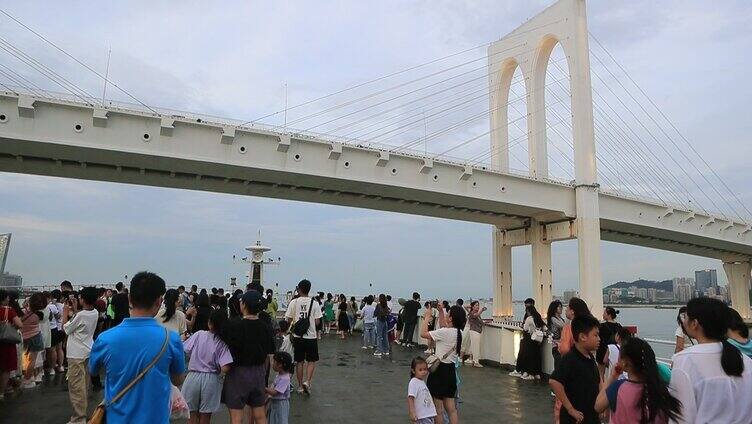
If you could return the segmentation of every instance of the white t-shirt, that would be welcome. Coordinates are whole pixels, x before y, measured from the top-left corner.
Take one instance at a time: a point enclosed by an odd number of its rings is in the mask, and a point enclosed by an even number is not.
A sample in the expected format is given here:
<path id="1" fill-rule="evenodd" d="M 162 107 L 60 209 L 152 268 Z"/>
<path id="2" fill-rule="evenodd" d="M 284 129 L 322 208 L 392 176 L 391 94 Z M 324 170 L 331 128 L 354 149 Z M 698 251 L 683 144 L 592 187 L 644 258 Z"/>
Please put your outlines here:
<path id="1" fill-rule="evenodd" d="M 66 345 L 67 351 L 67 357 L 74 359 L 88 359 L 93 343 L 93 336 L 96 329 L 99 313 L 94 309 L 89 311 L 85 310 L 78 311 L 74 317 L 62 326 L 65 332 L 68 336 Z"/>
<path id="2" fill-rule="evenodd" d="M 63 332 L 62 315 L 64 307 L 64 304 L 56 301 L 55 306 L 57 307 L 59 319 L 57 321 L 57 329 Z"/>
<path id="3" fill-rule="evenodd" d="M 750 423 L 750 405 L 749 401 L 752 397 L 752 359 L 742 354 L 744 370 L 741 377 L 726 375 L 721 366 L 722 343 L 699 343 L 673 355 L 673 365 L 669 388 L 671 392 L 682 404 L 682 418 L 674 422 L 685 423 Z"/>
<path id="4" fill-rule="evenodd" d="M 408 391 L 408 397 L 414 398 L 414 403 L 416 418 L 419 419 L 436 417 L 437 413 L 435 407 L 432 397 L 424 381 L 418 378 L 413 377 L 409 382 Z"/>
<path id="5" fill-rule="evenodd" d="M 608 362 L 609 362 L 607 371 L 606 376 L 610 375 L 612 371 L 616 366 L 619 360 L 620 354 L 620 349 L 618 345 L 614 344 L 607 344 L 608 354 Z M 626 372 L 623 372 L 619 379 L 626 379 L 628 376 Z"/>
<path id="6" fill-rule="evenodd" d="M 457 334 L 459 330 L 452 327 L 447 327 L 428 332 L 436 343 L 436 355 L 440 358 L 442 362 L 450 364 L 455 362 L 458 359 L 456 351 Z M 446 358 L 443 357 L 449 352 Z"/>
<path id="7" fill-rule="evenodd" d="M 52 312 L 46 307 L 41 310 L 43 317 L 39 322 L 40 330 L 42 335 L 44 348 L 48 348 L 51 347 L 51 322 Z"/>
<path id="8" fill-rule="evenodd" d="M 59 318 L 63 310 L 58 310 L 58 306 L 54 303 L 50 303 L 46 307 L 50 314 L 50 329 L 58 329 L 59 324 Z"/>
<path id="9" fill-rule="evenodd" d="M 361 311 L 362 312 L 363 320 L 364 323 L 374 323 L 375 321 L 374 313 L 375 311 L 375 305 L 371 304 L 371 305 L 366 304 Z"/>
<path id="10" fill-rule="evenodd" d="M 185 314 L 181 311 L 176 309 L 174 314 L 171 319 L 164 323 L 164 314 L 166 311 L 163 306 L 158 312 L 155 317 L 158 323 L 169 330 L 177 332 L 181 336 L 187 332 L 187 322 Z"/>
<path id="11" fill-rule="evenodd" d="M 309 316 L 310 324 L 307 333 L 302 337 L 305 339 L 317 339 L 316 324 L 315 319 L 321 319 L 323 315 L 319 303 L 315 301 L 311 302 L 311 297 L 300 297 L 292 300 L 288 305 L 285 316 L 288 319 L 292 319 L 292 326 L 299 319 Z M 312 304 L 312 308 L 309 314 L 308 310 Z"/>

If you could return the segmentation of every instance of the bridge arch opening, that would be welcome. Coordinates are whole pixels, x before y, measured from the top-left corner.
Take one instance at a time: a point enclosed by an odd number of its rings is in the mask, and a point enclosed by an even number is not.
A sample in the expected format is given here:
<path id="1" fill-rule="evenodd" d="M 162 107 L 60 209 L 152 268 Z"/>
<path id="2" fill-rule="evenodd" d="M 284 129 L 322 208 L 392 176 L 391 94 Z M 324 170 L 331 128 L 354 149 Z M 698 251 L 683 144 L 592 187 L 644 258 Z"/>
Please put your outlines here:
<path id="1" fill-rule="evenodd" d="M 534 112 L 538 114 L 534 131 L 538 132 L 530 135 L 538 143 L 543 143 L 536 149 L 541 155 L 545 154 L 545 164 L 538 167 L 545 169 L 544 175 L 549 178 L 570 182 L 575 179 L 574 150 L 569 59 L 563 42 L 558 38 L 552 35 L 546 35 L 540 41 L 534 66 L 534 77 L 539 84 L 535 84 L 533 96 L 540 100 L 536 103 L 540 108 Z"/>
<path id="2" fill-rule="evenodd" d="M 524 158 L 528 158 L 528 141 L 529 133 L 527 121 L 528 109 L 528 100 L 526 96 L 526 82 L 521 67 L 517 66 L 514 71 L 510 91 L 508 104 L 509 110 L 509 120 L 510 124 L 508 130 L 510 147 L 509 151 L 510 159 L 510 166 L 511 170 L 525 174 L 529 174 L 529 161 Z"/>

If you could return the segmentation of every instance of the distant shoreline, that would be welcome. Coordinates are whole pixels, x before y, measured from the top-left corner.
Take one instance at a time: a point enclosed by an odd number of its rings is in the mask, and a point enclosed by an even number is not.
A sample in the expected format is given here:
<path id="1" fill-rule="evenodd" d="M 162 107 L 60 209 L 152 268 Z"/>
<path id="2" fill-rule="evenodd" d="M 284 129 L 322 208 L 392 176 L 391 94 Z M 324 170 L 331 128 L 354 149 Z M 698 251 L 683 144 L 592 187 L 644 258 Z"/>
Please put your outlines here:
<path id="1" fill-rule="evenodd" d="M 633 308 L 656 309 L 678 309 L 683 305 L 659 304 L 626 304 L 616 303 L 617 304 L 608 303 L 603 305 L 606 306 L 610 306 L 616 308 Z"/>

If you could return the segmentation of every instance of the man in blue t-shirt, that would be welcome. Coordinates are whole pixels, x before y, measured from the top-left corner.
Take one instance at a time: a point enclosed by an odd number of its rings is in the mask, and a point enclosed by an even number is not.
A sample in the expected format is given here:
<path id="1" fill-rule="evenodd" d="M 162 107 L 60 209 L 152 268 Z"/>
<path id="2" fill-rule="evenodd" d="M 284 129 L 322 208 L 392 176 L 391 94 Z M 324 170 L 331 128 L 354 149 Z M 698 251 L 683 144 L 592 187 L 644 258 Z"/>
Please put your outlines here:
<path id="1" fill-rule="evenodd" d="M 160 354 L 166 336 L 170 337 L 166 348 L 153 368 L 119 400 L 107 406 L 106 417 L 108 424 L 127 423 L 145 423 L 168 424 L 170 414 L 169 407 L 171 391 L 171 384 L 179 385 L 184 377 L 185 365 L 182 342 L 179 335 L 172 331 L 167 332 L 154 318 L 162 303 L 166 288 L 164 280 L 155 274 L 142 271 L 134 276 L 130 284 L 129 300 L 131 305 L 130 318 L 126 318 L 120 325 L 100 334 L 93 346 L 89 360 L 89 368 L 92 375 L 97 374 L 103 366 L 106 372 L 105 393 L 104 397 L 107 403 L 127 385 Z"/>

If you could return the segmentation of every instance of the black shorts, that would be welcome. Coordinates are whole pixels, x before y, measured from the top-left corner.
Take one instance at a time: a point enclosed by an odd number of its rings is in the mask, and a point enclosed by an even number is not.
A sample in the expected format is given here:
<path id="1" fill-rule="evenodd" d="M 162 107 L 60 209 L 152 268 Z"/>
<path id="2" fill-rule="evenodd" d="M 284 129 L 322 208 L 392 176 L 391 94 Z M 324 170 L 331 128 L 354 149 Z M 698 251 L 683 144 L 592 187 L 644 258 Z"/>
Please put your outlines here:
<path id="1" fill-rule="evenodd" d="M 455 365 L 441 362 L 436 370 L 428 375 L 427 382 L 427 386 L 432 397 L 438 399 L 455 398 L 457 389 L 456 372 Z"/>
<path id="2" fill-rule="evenodd" d="M 294 362 L 299 363 L 304 361 L 309 362 L 316 362 L 319 360 L 318 343 L 318 339 L 308 339 L 295 337 L 292 339 L 294 354 Z"/>
<path id="3" fill-rule="evenodd" d="M 65 336 L 64 332 L 55 328 L 56 329 L 51 329 L 51 346 L 56 346 L 62 342 L 65 337 Z"/>
<path id="4" fill-rule="evenodd" d="M 233 366 L 225 379 L 222 389 L 222 401 L 229 409 L 243 409 L 246 404 L 253 408 L 264 406 L 266 400 L 265 389 L 266 364 L 261 364 L 252 366 Z"/>

